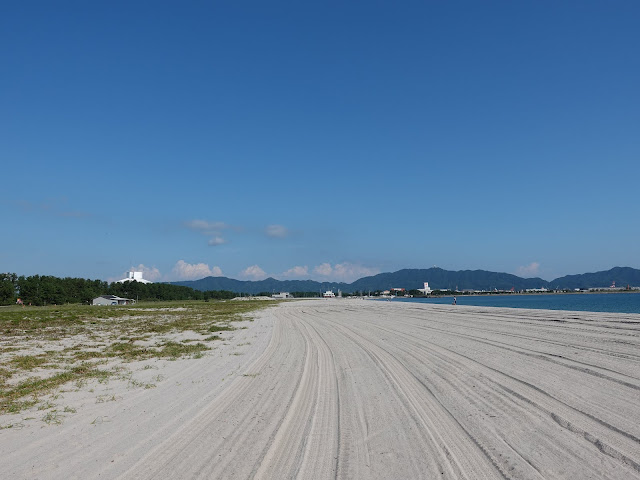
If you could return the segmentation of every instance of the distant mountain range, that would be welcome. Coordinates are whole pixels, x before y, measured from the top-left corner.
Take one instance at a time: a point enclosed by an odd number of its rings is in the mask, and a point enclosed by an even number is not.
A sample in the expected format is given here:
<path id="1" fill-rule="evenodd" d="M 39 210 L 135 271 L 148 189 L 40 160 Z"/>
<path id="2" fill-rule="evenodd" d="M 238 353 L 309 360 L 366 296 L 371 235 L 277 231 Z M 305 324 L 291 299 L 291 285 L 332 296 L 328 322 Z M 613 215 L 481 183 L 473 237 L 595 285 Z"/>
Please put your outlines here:
<path id="1" fill-rule="evenodd" d="M 273 278 L 257 281 L 242 281 L 224 277 L 208 277 L 193 281 L 172 282 L 172 284 L 187 286 L 201 291 L 214 290 L 225 290 L 240 293 L 256 294 L 262 292 L 321 292 L 332 289 L 345 292 L 387 290 L 391 288 L 404 288 L 408 290 L 422 288 L 425 281 L 432 289 L 463 290 L 469 289 L 478 290 L 508 290 L 512 288 L 519 290 L 534 288 L 563 289 L 609 287 L 614 281 L 617 287 L 640 286 L 640 270 L 628 267 L 616 267 L 606 271 L 564 276 L 548 282 L 540 278 L 522 278 L 511 274 L 477 270 L 449 271 L 434 267 L 427 269 L 405 269 L 390 273 L 384 273 L 359 279 L 351 283 L 333 282 L 319 282 L 311 280 L 278 280 Z"/>

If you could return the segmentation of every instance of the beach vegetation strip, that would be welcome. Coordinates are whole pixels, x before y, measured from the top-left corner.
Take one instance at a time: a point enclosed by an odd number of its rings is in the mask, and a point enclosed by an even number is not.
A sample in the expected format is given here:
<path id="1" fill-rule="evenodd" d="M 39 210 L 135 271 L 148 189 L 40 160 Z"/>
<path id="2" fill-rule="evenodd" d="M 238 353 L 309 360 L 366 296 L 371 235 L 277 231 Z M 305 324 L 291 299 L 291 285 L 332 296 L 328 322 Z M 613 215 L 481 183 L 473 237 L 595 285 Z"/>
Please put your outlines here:
<path id="1" fill-rule="evenodd" d="M 211 342 L 221 339 L 223 334 L 235 330 L 234 322 L 246 320 L 251 312 L 268 306 L 276 302 L 245 301 L 241 302 L 225 301 L 213 302 L 191 301 L 145 303 L 126 306 L 103 306 L 69 305 L 41 307 L 7 307 L 0 309 L 0 414 L 13 413 L 41 404 L 41 397 L 74 381 L 77 386 L 90 379 L 103 379 L 119 374 L 123 363 L 159 358 L 173 360 L 184 358 L 201 358 L 211 347 Z"/>

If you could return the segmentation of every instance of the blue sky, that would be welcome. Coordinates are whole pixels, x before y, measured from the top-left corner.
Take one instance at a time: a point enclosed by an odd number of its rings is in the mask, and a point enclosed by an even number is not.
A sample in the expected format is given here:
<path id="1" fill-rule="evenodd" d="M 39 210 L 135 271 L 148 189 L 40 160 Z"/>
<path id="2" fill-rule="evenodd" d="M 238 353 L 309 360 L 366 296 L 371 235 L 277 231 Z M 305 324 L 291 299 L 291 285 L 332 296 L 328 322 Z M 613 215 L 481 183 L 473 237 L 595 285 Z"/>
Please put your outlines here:
<path id="1" fill-rule="evenodd" d="M 602 2 L 4 2 L 0 8 L 0 164 L 2 173 L 0 271 L 115 280 L 134 266 L 152 280 L 194 279 L 217 274 L 241 279 L 302 278 L 351 281 L 366 275 L 405 268 L 483 269 L 546 278 L 624 266 L 640 268 L 638 205 L 640 198 L 640 2 Z"/>

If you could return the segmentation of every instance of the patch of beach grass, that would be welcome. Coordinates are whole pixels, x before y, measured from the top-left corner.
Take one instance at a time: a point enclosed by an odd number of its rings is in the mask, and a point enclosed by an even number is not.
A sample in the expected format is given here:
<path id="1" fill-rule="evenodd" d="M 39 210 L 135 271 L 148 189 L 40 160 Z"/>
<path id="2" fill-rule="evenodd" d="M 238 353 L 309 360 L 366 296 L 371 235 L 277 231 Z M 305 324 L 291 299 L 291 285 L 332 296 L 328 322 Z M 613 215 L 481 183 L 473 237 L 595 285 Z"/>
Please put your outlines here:
<path id="1" fill-rule="evenodd" d="M 103 403 L 108 402 L 117 401 L 117 397 L 115 395 L 111 395 L 105 394 L 107 395 L 99 395 L 96 399 L 96 403 Z"/>
<path id="2" fill-rule="evenodd" d="M 42 365 L 48 361 L 47 356 L 21 355 L 17 356 L 10 360 L 11 365 L 18 369 L 25 370 L 31 370 Z"/>
<path id="3" fill-rule="evenodd" d="M 6 380 L 10 378 L 12 376 L 13 372 L 8 369 L 4 368 L 0 368 L 0 385 L 4 384 Z"/>
<path id="4" fill-rule="evenodd" d="M 230 331 L 234 330 L 234 328 L 228 325 L 212 325 L 207 328 L 207 332 L 211 333 L 225 331 Z"/>
<path id="5" fill-rule="evenodd" d="M 118 357 L 128 361 L 150 358 L 153 354 L 153 350 L 149 348 L 137 346 L 132 342 L 115 342 L 106 349 L 106 355 L 112 357 Z"/>
<path id="6" fill-rule="evenodd" d="M 109 361 L 131 362 L 155 358 L 177 359 L 182 358 L 201 358 L 210 347 L 202 343 L 222 339 L 215 333 L 235 330 L 232 322 L 249 320 L 248 313 L 278 303 L 265 301 L 215 302 L 182 301 L 178 302 L 151 302 L 125 306 L 105 306 L 71 305 L 36 307 L 8 307 L 0 310 L 0 413 L 14 413 L 38 404 L 40 397 L 69 383 L 83 389 L 91 378 L 105 383 L 109 377 L 117 373 L 117 366 L 110 369 L 98 369 L 96 365 Z M 180 342 L 170 340 L 170 335 L 191 332 L 202 337 Z M 9 382 L 16 373 L 20 373 L 20 381 L 16 383 Z M 152 388 L 151 384 L 140 384 L 146 388 Z"/>
<path id="7" fill-rule="evenodd" d="M 71 381 L 92 378 L 98 378 L 110 375 L 110 372 L 97 369 L 92 364 L 82 364 L 73 368 L 46 378 L 30 378 L 23 381 L 14 386 L 7 387 L 5 384 L 0 392 L 0 413 L 16 412 L 23 408 L 27 408 L 38 403 L 38 396 L 48 393 L 57 388 Z M 22 400 L 26 397 L 31 397 L 31 400 Z"/>
<path id="8" fill-rule="evenodd" d="M 43 416 L 42 421 L 47 424 L 50 425 L 58 425 L 62 424 L 62 422 L 63 416 L 57 412 L 56 411 L 52 411 Z"/>
<path id="9" fill-rule="evenodd" d="M 157 356 L 163 357 L 167 357 L 174 359 L 185 356 L 192 356 L 198 354 L 202 355 L 203 352 L 211 348 L 202 343 L 190 344 L 179 343 L 170 341 L 165 343 L 159 351 Z"/>

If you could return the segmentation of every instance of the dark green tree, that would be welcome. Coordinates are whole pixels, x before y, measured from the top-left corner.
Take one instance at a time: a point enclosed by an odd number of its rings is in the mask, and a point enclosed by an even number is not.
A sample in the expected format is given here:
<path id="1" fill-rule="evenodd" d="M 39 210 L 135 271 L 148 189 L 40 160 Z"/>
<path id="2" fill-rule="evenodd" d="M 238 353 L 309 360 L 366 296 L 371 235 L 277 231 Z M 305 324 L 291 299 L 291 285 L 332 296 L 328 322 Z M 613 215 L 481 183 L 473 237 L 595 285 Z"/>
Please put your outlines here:
<path id="1" fill-rule="evenodd" d="M 14 273 L 0 273 L 0 305 L 6 305 L 13 304 L 16 300 L 17 279 L 17 275 Z"/>

